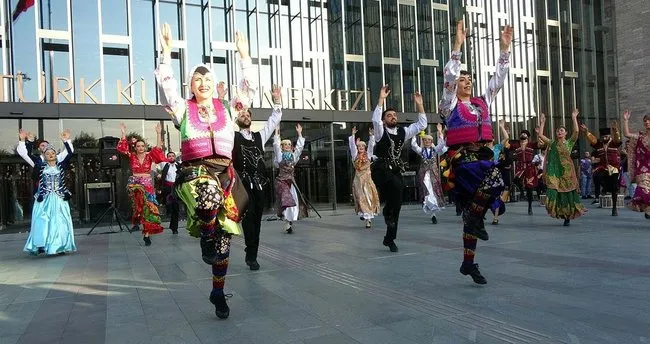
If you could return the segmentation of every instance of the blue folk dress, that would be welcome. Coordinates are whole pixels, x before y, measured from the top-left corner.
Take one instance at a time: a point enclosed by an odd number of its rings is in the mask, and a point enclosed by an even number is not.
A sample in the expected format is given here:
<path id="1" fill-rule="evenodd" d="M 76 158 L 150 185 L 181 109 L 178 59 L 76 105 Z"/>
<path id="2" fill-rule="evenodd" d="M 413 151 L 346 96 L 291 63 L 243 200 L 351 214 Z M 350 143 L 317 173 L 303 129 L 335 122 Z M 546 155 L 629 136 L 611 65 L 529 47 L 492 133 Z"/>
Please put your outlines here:
<path id="1" fill-rule="evenodd" d="M 44 253 L 50 255 L 76 251 L 72 219 L 68 202 L 70 194 L 65 185 L 64 169 L 67 165 L 72 153 L 66 143 L 67 157 L 52 167 L 40 159 L 34 161 L 34 168 L 39 170 L 39 184 L 32 212 L 32 218 L 30 234 L 24 247 L 24 251 L 33 255 Z"/>

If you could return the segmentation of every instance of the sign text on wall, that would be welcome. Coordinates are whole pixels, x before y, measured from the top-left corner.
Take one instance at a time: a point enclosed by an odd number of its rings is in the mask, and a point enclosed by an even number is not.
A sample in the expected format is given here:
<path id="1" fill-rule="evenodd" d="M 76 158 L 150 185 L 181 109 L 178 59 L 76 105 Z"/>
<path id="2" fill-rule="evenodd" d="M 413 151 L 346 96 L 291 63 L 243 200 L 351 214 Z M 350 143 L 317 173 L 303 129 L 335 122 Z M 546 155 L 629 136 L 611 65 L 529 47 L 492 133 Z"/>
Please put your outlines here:
<path id="1" fill-rule="evenodd" d="M 369 90 L 344 90 L 332 89 L 328 90 L 301 88 L 283 88 L 283 103 L 286 108 L 293 109 L 325 110 L 344 111 L 368 111 Z M 97 104 L 102 104 L 92 89 L 102 82 L 101 77 L 88 83 L 85 78 L 79 78 L 77 87 L 70 77 L 55 76 L 52 83 L 52 103 L 61 103 L 63 99 L 66 103 Z M 115 91 L 117 96 L 117 104 L 144 105 L 154 105 L 155 101 L 147 100 L 147 84 L 145 78 L 141 78 L 124 85 L 121 80 L 117 79 Z M 44 103 L 46 98 L 46 81 L 45 74 L 43 71 L 40 76 L 41 80 L 39 94 L 40 99 L 27 99 L 24 94 L 25 80 L 24 74 L 20 73 L 16 75 L 0 75 L 0 102 L 6 102 L 10 100 L 5 98 L 5 80 L 13 81 L 17 97 L 20 102 L 33 102 Z M 272 107 L 271 87 L 261 86 L 258 94 L 261 106 L 266 109 Z M 133 96 L 139 91 L 140 96 L 138 100 Z M 230 90 L 235 90 L 238 85 L 233 85 Z M 78 93 L 78 102 L 75 96 Z"/>

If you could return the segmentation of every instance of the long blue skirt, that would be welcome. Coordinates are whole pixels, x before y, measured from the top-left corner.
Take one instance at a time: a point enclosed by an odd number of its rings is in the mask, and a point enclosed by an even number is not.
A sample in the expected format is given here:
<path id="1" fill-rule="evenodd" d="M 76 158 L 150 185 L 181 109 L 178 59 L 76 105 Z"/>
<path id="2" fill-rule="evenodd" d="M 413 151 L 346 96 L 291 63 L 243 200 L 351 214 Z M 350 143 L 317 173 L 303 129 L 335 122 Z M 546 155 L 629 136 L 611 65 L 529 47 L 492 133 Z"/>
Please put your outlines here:
<path id="1" fill-rule="evenodd" d="M 56 254 L 64 252 L 72 252 L 76 251 L 74 236 L 73 226 L 68 202 L 54 193 L 49 193 L 42 202 L 34 202 L 32 214 L 31 231 L 24 248 L 25 252 L 35 255 L 39 254 L 39 248 L 43 249 L 45 254 Z"/>

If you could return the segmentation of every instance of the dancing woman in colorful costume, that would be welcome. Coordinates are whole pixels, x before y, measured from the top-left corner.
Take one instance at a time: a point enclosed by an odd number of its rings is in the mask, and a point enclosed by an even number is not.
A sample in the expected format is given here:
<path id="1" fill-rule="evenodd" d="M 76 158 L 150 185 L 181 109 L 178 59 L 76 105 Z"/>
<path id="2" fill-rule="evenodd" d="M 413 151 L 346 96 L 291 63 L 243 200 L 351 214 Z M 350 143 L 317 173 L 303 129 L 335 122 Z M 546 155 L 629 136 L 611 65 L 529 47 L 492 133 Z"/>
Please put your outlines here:
<path id="1" fill-rule="evenodd" d="M 442 123 L 437 125 L 437 142 L 435 146 L 433 144 L 433 137 L 429 135 L 425 135 L 421 137 L 422 147 L 418 145 L 416 135 L 411 140 L 411 147 L 413 151 L 419 155 L 421 159 L 417 174 L 420 200 L 423 204 L 423 211 L 427 214 L 432 216 L 431 220 L 433 224 L 437 224 L 437 219 L 434 213 L 445 208 L 445 202 L 440 175 L 440 169 L 438 161 L 438 156 L 443 154 L 446 150 L 446 145 L 444 137 Z"/>
<path id="2" fill-rule="evenodd" d="M 275 183 L 275 191 L 277 203 L 278 216 L 285 222 L 285 231 L 289 234 L 293 233 L 292 226 L 293 222 L 308 216 L 308 209 L 305 201 L 295 181 L 295 166 L 300 159 L 301 154 L 304 147 L 305 141 L 302 135 L 302 128 L 300 124 L 296 124 L 296 130 L 298 137 L 295 149 L 293 149 L 291 141 L 287 139 L 281 141 L 279 131 L 276 127 L 273 145 L 274 147 L 274 165 L 279 168 Z"/>
<path id="3" fill-rule="evenodd" d="M 630 147 L 628 154 L 628 165 L 630 176 L 636 183 L 636 188 L 632 200 L 628 203 L 628 207 L 635 211 L 644 212 L 646 219 L 650 219 L 650 115 L 644 115 L 643 120 L 645 131 L 633 134 L 629 128 L 630 111 L 623 112 L 623 127 L 624 135 L 631 140 Z"/>
<path id="4" fill-rule="evenodd" d="M 350 152 L 353 163 L 355 169 L 355 173 L 352 185 L 352 190 L 356 213 L 365 223 L 365 228 L 371 228 L 372 224 L 372 219 L 378 214 L 379 208 L 379 199 L 377 190 L 371 176 L 371 163 L 375 141 L 372 128 L 371 127 L 368 145 L 359 139 L 355 139 L 357 131 L 356 127 L 352 127 L 352 134 L 349 138 L 349 144 Z"/>
<path id="5" fill-rule="evenodd" d="M 478 98 L 472 95 L 472 78 L 469 72 L 461 70 L 461 47 L 465 40 L 467 31 L 461 19 L 457 25 L 456 41 L 449 61 L 444 69 L 445 86 L 440 104 L 440 109 L 447 120 L 447 141 L 449 161 L 445 164 L 451 167 L 451 171 L 445 171 L 448 184 L 462 210 L 463 228 L 464 260 L 460 268 L 461 275 L 470 275 L 475 283 L 482 284 L 487 283 L 474 260 L 477 239 L 488 240 L 489 236 L 484 227 L 484 215 L 496 200 L 498 201 L 503 189 L 503 182 L 500 171 L 493 160 L 493 151 L 485 145 L 492 143 L 493 139 L 489 107 L 502 87 L 509 70 L 510 45 L 512 41 L 513 31 L 509 25 L 505 27 L 500 39 L 500 54 L 494 75 L 490 80 L 484 94 Z"/>
<path id="6" fill-rule="evenodd" d="M 144 141 L 133 138 L 131 148 L 126 136 L 126 126 L 121 122 L 122 137 L 117 146 L 117 150 L 129 158 L 129 163 L 132 173 L 128 181 L 127 188 L 132 204 L 132 222 L 136 231 L 139 225 L 142 225 L 143 240 L 146 246 L 151 246 L 151 240 L 150 235 L 159 234 L 164 230 L 161 224 L 161 220 L 153 184 L 153 180 L 151 176 L 152 164 L 157 164 L 167 160 L 161 148 L 163 143 L 160 124 L 156 124 L 157 140 L 157 146 L 146 152 L 146 145 Z"/>
<path id="7" fill-rule="evenodd" d="M 25 139 L 29 134 L 22 130 L 19 134 L 20 140 L 17 149 L 18 154 L 31 166 L 38 171 L 39 181 L 32 212 L 32 218 L 30 234 L 24 247 L 24 251 L 33 255 L 44 253 L 50 255 L 76 251 L 73 227 L 68 200 L 71 196 L 65 184 L 65 170 L 68 166 L 72 153 L 72 148 L 69 142 L 70 131 L 66 130 L 61 134 L 67 154 L 62 161 L 58 161 L 56 151 L 49 143 L 43 150 L 43 158 L 33 159 L 29 156 L 25 143 Z"/>
<path id="8" fill-rule="evenodd" d="M 181 140 L 181 156 L 183 160 L 182 168 L 177 179 L 176 192 L 187 208 L 187 228 L 191 236 L 199 237 L 203 261 L 212 266 L 212 290 L 209 301 L 215 305 L 215 314 L 222 319 L 229 317 L 229 310 L 223 290 L 225 278 L 227 272 L 231 235 L 241 233 L 238 223 L 246 208 L 248 196 L 231 162 L 234 140 L 234 119 L 231 113 L 231 107 L 227 102 L 213 97 L 216 77 L 206 65 L 200 65 L 192 69 L 188 81 L 191 92 L 189 99 L 183 99 L 178 93 L 179 84 L 174 77 L 171 62 L 172 39 L 170 26 L 166 23 L 161 30 L 162 58 L 156 73 L 157 80 L 164 92 L 168 111 L 180 132 Z M 249 105 L 257 88 L 254 80 L 256 71 L 248 54 L 248 41 L 241 35 L 236 32 L 235 41 L 241 60 L 243 78 L 239 84 L 234 110 L 243 109 Z M 223 83 L 220 83 L 217 91 L 221 94 L 225 92 Z"/>
<path id="9" fill-rule="evenodd" d="M 546 119 L 544 113 L 540 114 L 540 126 L 538 130 L 538 138 L 548 147 L 544 164 L 544 178 L 547 189 L 547 197 L 545 203 L 548 214 L 553 218 L 564 219 L 564 226 L 568 226 L 571 219 L 575 219 L 587 211 L 580 202 L 580 196 L 577 191 L 578 189 L 578 182 L 573 161 L 570 154 L 573 147 L 578 137 L 579 128 L 577 118 L 579 113 L 576 108 L 572 113 L 573 130 L 571 136 L 567 139 L 567 129 L 563 126 L 556 127 L 556 139 L 552 141 L 544 135 L 544 128 Z"/>

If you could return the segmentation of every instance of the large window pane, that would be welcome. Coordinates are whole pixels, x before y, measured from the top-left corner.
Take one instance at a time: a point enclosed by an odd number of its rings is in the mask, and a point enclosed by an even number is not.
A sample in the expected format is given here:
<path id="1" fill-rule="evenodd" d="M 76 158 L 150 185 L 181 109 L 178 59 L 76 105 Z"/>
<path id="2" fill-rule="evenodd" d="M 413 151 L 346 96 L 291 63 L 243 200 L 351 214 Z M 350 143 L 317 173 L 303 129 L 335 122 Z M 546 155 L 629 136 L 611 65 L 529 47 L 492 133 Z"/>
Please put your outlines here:
<path id="1" fill-rule="evenodd" d="M 377 98 L 381 87 L 383 83 L 382 74 L 381 45 L 380 7 L 378 2 L 374 1 L 366 1 L 364 11 L 365 20 L 364 24 L 365 26 L 366 62 L 368 70 L 368 87 L 370 90 L 370 106 L 375 106 L 374 102 Z"/>
<path id="2" fill-rule="evenodd" d="M 39 1 L 40 5 L 39 11 L 42 19 L 41 26 L 42 29 L 57 30 L 68 30 L 67 0 L 49 0 L 45 1 Z"/>
<path id="3" fill-rule="evenodd" d="M 414 69 L 416 64 L 417 58 L 416 34 L 415 27 L 415 7 L 406 5 L 400 5 L 400 29 L 401 40 L 402 62 L 405 69 Z"/>
<path id="4" fill-rule="evenodd" d="M 384 57 L 393 57 L 397 58 L 400 56 L 399 45 L 398 22 L 398 11 L 397 0 L 385 0 L 382 3 L 383 34 L 384 52 Z"/>
<path id="5" fill-rule="evenodd" d="M 158 28 L 154 28 L 153 7 L 153 3 L 148 0 L 132 0 L 131 4 L 133 16 L 138 20 L 133 21 L 133 28 L 132 39 L 134 78 L 138 81 L 134 98 L 137 104 L 145 103 L 150 104 L 156 103 L 156 91 L 157 87 L 153 71 L 155 67 L 155 53 L 156 49 L 154 35 L 158 32 Z M 200 38 L 195 40 L 200 42 Z M 181 77 L 177 73 L 176 77 Z M 109 85 L 108 89 L 112 89 Z"/>
<path id="6" fill-rule="evenodd" d="M 403 95 L 402 92 L 400 65 L 385 65 L 385 70 L 386 84 L 388 84 L 391 89 L 391 92 L 386 100 L 386 107 L 394 108 L 398 111 L 402 111 L 402 107 L 401 104 Z"/>
<path id="7" fill-rule="evenodd" d="M 0 119 L 0 155 L 7 155 L 5 154 L 13 155 L 18 139 L 19 123 L 17 119 Z"/>
<path id="8" fill-rule="evenodd" d="M 578 0 L 571 0 L 571 8 L 572 16 L 571 14 L 572 22 L 578 25 L 581 21 L 580 22 L 582 6 L 582 1 Z"/>
<path id="9" fill-rule="evenodd" d="M 104 53 L 104 76 L 103 81 L 106 89 L 105 98 L 105 103 L 111 104 L 122 103 L 128 103 L 118 92 L 130 83 L 129 70 L 128 45 L 112 44 L 110 45 L 105 45 L 103 49 Z M 120 87 L 118 87 L 118 80 L 120 83 Z"/>
<path id="10" fill-rule="evenodd" d="M 419 53 L 419 58 L 434 59 L 433 38 L 433 27 L 432 25 L 433 21 L 431 9 L 431 1 L 427 0 L 417 0 L 417 16 L 418 14 L 417 22 Z"/>
<path id="11" fill-rule="evenodd" d="M 425 111 L 428 113 L 433 113 L 437 111 L 436 103 L 437 105 L 435 90 L 436 81 L 435 68 L 428 66 L 420 66 L 420 91 L 423 97 Z"/>
<path id="12" fill-rule="evenodd" d="M 364 92 L 365 88 L 364 81 L 364 76 L 363 63 L 355 62 L 347 62 L 348 84 L 348 90 L 352 90 Z M 365 96 L 362 96 L 362 100 L 358 103 L 356 107 L 352 108 L 356 99 L 359 94 L 357 93 L 349 93 L 347 97 L 348 108 L 351 110 L 365 110 L 365 103 L 366 101 Z"/>
<path id="13" fill-rule="evenodd" d="M 38 69 L 37 58 L 35 23 L 35 19 L 32 10 L 20 15 L 19 19 L 13 22 L 13 38 L 11 41 L 11 47 L 10 51 L 13 56 L 13 75 L 23 74 L 23 83 L 22 91 L 25 102 L 40 102 L 38 82 L 40 74 Z M 12 96 L 13 101 L 18 101 L 18 95 L 15 90 Z M 10 1 L 12 10 L 16 6 L 17 0 Z M 15 78 L 13 82 L 14 88 L 18 84 Z"/>
<path id="14" fill-rule="evenodd" d="M 43 129 L 43 136 L 46 140 L 50 141 L 56 144 L 54 145 L 60 149 L 63 148 L 60 142 L 60 137 L 61 129 L 60 125 L 59 120 L 42 120 L 43 124 L 42 123 Z M 73 137 L 74 139 L 74 135 L 70 135 Z"/>
<path id="15" fill-rule="evenodd" d="M 159 17 L 161 25 L 164 23 L 168 23 L 171 29 L 172 35 L 175 39 L 182 39 L 180 26 L 181 28 L 181 7 L 180 2 L 175 0 L 171 1 L 167 0 L 159 1 Z M 199 33 L 194 31 L 192 32 Z"/>
<path id="16" fill-rule="evenodd" d="M 352 0 L 348 1 L 345 1 L 345 26 L 346 48 L 346 52 L 349 54 L 355 54 L 359 55 L 363 54 L 363 50 L 361 14 L 361 0 Z"/>
<path id="17" fill-rule="evenodd" d="M 226 31 L 226 23 L 228 19 L 225 11 L 222 7 L 214 6 L 211 8 L 212 22 L 212 35 L 213 35 L 212 39 L 215 41 L 220 41 L 222 42 L 227 41 L 226 36 L 227 38 Z M 211 2 L 214 4 L 219 2 Z"/>
<path id="18" fill-rule="evenodd" d="M 100 60 L 99 25 L 97 19 L 97 1 L 74 1 L 72 4 L 72 14 L 75 19 L 72 26 L 73 36 L 73 58 L 75 78 L 78 82 L 84 78 L 84 89 L 100 78 Z M 99 82 L 88 91 L 100 102 L 103 84 Z M 80 86 L 75 94 L 77 102 L 81 103 L 83 94 L 84 103 L 93 103 L 92 99 L 88 96 L 84 94 Z M 135 30 L 136 33 L 141 30 Z"/>
<path id="19" fill-rule="evenodd" d="M 104 34 L 121 35 L 128 35 L 127 16 L 127 0 L 101 0 L 102 8 L 102 31 Z M 75 22 L 77 19 L 75 16 Z"/>
<path id="20" fill-rule="evenodd" d="M 186 5 L 188 37 L 186 44 L 187 44 L 187 64 L 189 68 L 205 62 L 204 57 L 209 49 L 208 35 L 207 14 L 204 16 L 201 6 L 193 5 Z M 251 56 L 257 56 L 257 44 L 256 39 L 249 34 L 248 38 L 250 42 Z M 205 39 L 199 39 L 200 35 L 199 29 L 204 32 Z"/>
<path id="21" fill-rule="evenodd" d="M 52 102 L 67 103 L 69 102 L 64 95 L 54 91 L 59 90 L 69 97 L 70 97 L 73 103 L 72 91 L 65 91 L 69 88 L 74 88 L 75 81 L 72 78 L 69 67 L 69 46 L 67 42 L 62 40 L 42 39 L 43 52 L 43 67 L 45 72 L 46 82 L 46 90 L 48 90 L 46 97 L 47 102 Z M 62 79 L 56 80 L 57 77 L 66 78 L 67 80 Z"/>
<path id="22" fill-rule="evenodd" d="M 434 32 L 435 54 L 436 58 L 441 64 L 445 64 L 450 57 L 450 49 L 449 45 L 450 43 L 449 36 L 450 32 L 448 16 L 448 11 L 434 10 L 433 18 Z"/>
<path id="23" fill-rule="evenodd" d="M 341 23 L 343 19 L 342 14 L 341 2 L 335 1 L 328 5 L 329 12 L 328 29 L 330 40 L 330 51 L 331 75 L 332 81 L 331 86 L 332 88 L 341 89 L 345 88 L 345 82 L 343 70 L 344 47 L 343 46 L 343 32 L 341 27 Z"/>
<path id="24" fill-rule="evenodd" d="M 557 0 L 546 0 L 547 8 L 548 18 L 554 20 L 558 20 L 559 16 L 558 11 L 558 5 Z M 540 3 L 544 3 L 541 0 Z M 566 0 L 560 0 L 563 1 L 568 1 Z"/>

